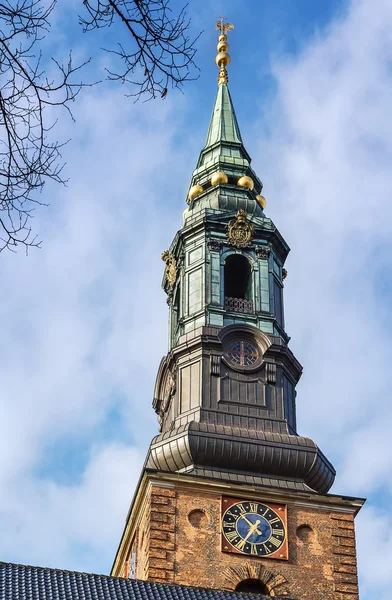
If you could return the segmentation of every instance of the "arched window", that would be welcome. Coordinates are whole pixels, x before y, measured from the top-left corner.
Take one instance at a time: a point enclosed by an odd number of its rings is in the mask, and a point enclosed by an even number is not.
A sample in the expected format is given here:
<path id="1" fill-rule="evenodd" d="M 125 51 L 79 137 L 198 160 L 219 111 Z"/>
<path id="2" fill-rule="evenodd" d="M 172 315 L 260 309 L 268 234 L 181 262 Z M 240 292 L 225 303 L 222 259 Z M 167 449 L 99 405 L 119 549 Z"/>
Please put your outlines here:
<path id="1" fill-rule="evenodd" d="M 253 312 L 252 292 L 251 281 L 251 267 L 249 262 L 243 255 L 237 254 L 231 254 L 226 260 L 224 270 L 224 287 L 225 307 L 236 312 L 244 312 L 249 313 Z"/>
<path id="2" fill-rule="evenodd" d="M 268 595 L 268 590 L 266 586 L 260 580 L 256 579 L 249 579 L 241 581 L 236 587 L 235 590 L 236 591 L 253 594 L 264 595 Z"/>

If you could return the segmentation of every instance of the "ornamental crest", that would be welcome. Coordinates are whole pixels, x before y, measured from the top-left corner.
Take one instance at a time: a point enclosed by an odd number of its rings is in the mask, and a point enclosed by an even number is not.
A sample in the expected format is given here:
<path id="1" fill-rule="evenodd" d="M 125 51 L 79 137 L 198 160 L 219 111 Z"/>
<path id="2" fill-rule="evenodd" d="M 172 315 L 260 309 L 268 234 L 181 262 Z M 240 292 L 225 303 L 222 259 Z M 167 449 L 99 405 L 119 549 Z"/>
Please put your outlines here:
<path id="1" fill-rule="evenodd" d="M 247 213 L 241 208 L 236 215 L 236 219 L 231 220 L 228 225 L 228 229 L 227 236 L 230 244 L 237 247 L 246 247 L 251 245 L 252 237 L 253 239 L 254 228 L 253 224 L 247 222 Z"/>
<path id="2" fill-rule="evenodd" d="M 169 251 L 164 251 L 162 254 L 162 260 L 166 262 L 165 276 L 170 286 L 173 287 L 175 283 L 177 275 L 177 263 L 175 258 L 173 254 L 169 253 Z"/>

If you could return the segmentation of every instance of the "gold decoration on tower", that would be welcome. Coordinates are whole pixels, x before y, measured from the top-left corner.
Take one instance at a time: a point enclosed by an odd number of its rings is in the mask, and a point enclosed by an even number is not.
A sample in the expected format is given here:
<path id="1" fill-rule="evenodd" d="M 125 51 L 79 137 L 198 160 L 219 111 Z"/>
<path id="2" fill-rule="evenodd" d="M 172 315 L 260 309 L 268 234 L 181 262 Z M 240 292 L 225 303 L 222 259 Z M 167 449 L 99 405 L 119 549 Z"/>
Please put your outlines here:
<path id="1" fill-rule="evenodd" d="M 192 200 L 204 191 L 202 186 L 198 185 L 193 185 L 189 191 L 188 196 L 189 200 Z"/>
<path id="2" fill-rule="evenodd" d="M 229 243 L 234 246 L 241 248 L 249 246 L 250 247 L 254 232 L 254 228 L 253 224 L 247 222 L 247 214 L 245 210 L 241 209 L 236 213 L 236 219 L 231 220 L 228 225 L 228 230 L 227 235 Z"/>
<path id="3" fill-rule="evenodd" d="M 217 22 L 216 29 L 222 33 L 219 35 L 217 48 L 218 54 L 216 57 L 216 64 L 220 69 L 218 79 L 218 85 L 221 85 L 223 83 L 228 84 L 228 77 L 226 68 L 230 62 L 230 56 L 227 51 L 229 47 L 227 40 L 227 32 L 234 29 L 234 25 L 225 21 L 225 17 L 221 17 Z"/>
<path id="4" fill-rule="evenodd" d="M 162 259 L 166 264 L 165 272 L 165 276 L 170 286 L 173 287 L 175 283 L 177 275 L 177 263 L 175 258 L 173 254 L 166 250 L 162 254 Z"/>
<path id="5" fill-rule="evenodd" d="M 245 187 L 252 191 L 254 187 L 254 183 L 252 179 L 250 177 L 246 176 L 243 176 L 237 181 L 237 185 L 241 187 Z"/>
<path id="6" fill-rule="evenodd" d="M 212 175 L 211 180 L 211 186 L 215 186 L 219 184 L 227 184 L 228 182 L 228 177 L 226 173 L 222 171 L 219 171 Z"/>
<path id="7" fill-rule="evenodd" d="M 256 195 L 256 199 L 258 203 L 261 207 L 264 210 L 266 206 L 267 202 L 264 196 L 260 195 Z"/>

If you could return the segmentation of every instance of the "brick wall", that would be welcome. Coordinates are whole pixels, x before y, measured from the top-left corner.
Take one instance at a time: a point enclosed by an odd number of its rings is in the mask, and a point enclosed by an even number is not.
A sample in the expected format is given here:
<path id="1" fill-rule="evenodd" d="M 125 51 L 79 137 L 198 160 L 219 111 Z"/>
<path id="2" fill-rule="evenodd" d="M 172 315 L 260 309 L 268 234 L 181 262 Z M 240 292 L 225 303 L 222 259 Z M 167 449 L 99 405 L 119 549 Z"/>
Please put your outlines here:
<path id="1" fill-rule="evenodd" d="M 346 513 L 332 512 L 326 509 L 302 507 L 293 502 L 288 502 L 289 561 L 272 560 L 221 552 L 220 535 L 220 494 L 203 489 L 172 489 L 153 485 L 147 505 L 140 521 L 138 536 L 140 544 L 138 551 L 137 578 L 212 588 L 234 589 L 240 581 L 250 578 L 259 578 L 265 583 L 271 596 L 286 596 L 306 600 L 358 600 L 357 572 L 353 516 Z M 268 502 L 260 493 L 259 500 Z"/>

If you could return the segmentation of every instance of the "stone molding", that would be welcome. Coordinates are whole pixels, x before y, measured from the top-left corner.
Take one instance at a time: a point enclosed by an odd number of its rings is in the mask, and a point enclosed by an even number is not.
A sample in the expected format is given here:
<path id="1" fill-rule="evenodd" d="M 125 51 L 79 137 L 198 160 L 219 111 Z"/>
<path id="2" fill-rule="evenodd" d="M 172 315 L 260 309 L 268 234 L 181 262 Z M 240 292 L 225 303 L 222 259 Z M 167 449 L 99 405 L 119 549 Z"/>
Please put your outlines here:
<path id="1" fill-rule="evenodd" d="M 285 596 L 289 594 L 289 591 L 287 587 L 288 581 L 283 575 L 278 572 L 274 572 L 268 569 L 263 565 L 251 562 L 250 562 L 241 567 L 234 568 L 229 566 L 224 572 L 225 583 L 223 588 L 231 591 L 235 590 L 238 584 L 243 581 L 251 579 L 254 580 L 258 580 L 265 585 L 270 596 Z"/>

